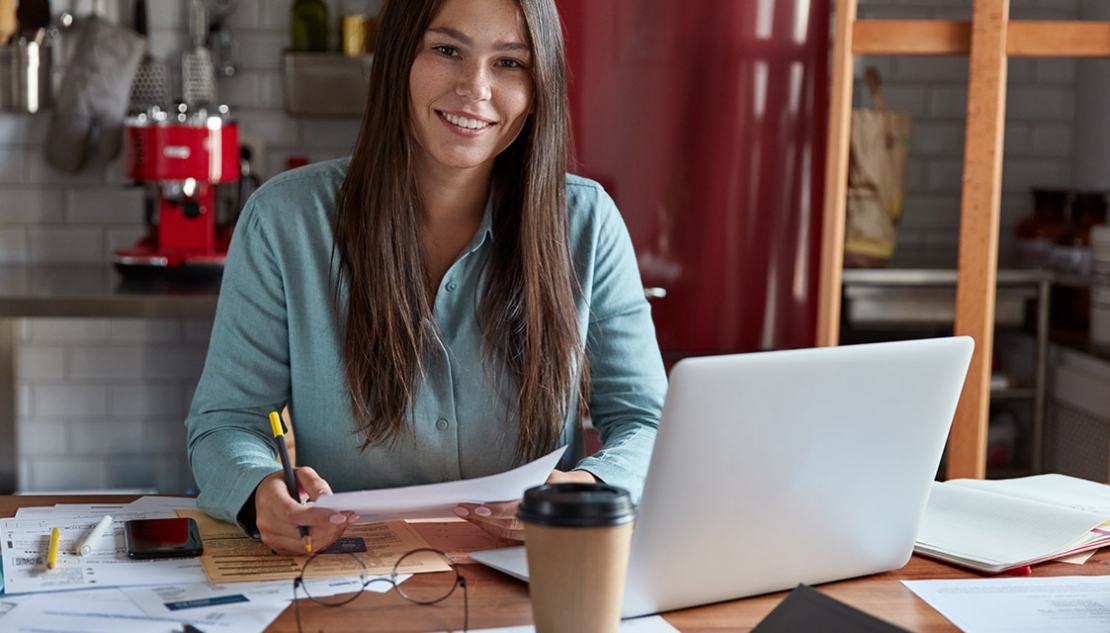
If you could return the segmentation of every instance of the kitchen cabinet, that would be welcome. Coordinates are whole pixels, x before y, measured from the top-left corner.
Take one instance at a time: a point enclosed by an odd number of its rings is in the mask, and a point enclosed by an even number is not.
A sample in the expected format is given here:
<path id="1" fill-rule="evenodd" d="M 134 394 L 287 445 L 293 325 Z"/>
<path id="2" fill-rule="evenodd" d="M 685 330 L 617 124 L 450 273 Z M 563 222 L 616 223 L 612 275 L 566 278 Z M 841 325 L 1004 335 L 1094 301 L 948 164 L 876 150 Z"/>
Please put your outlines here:
<path id="1" fill-rule="evenodd" d="M 370 72 L 373 55 L 349 56 L 338 53 L 306 53 L 286 52 L 283 56 L 283 93 L 285 110 L 290 114 L 301 115 L 362 117 L 366 106 Z"/>
<path id="2" fill-rule="evenodd" d="M 842 321 L 840 337 L 842 343 L 863 342 L 951 334 L 956 315 L 956 293 L 957 271 L 953 269 L 845 269 L 842 274 Z M 1017 328 L 1025 324 L 1027 304 L 1034 305 L 1035 357 L 1031 381 L 1025 384 L 991 385 L 990 396 L 992 406 L 1005 402 L 1030 401 L 1033 411 L 1026 449 L 1018 454 L 1015 468 L 987 471 L 990 476 L 1005 477 L 1042 472 L 1049 326 L 1049 301 L 1053 276 L 1051 271 L 1037 269 L 1004 269 L 997 272 L 995 327 Z"/>
<path id="3" fill-rule="evenodd" d="M 110 265 L 28 265 L 0 265 L 0 494 L 12 494 L 17 488 L 15 379 L 16 319 L 26 317 L 208 319 L 214 318 L 219 289 L 219 281 L 203 284 L 177 284 L 156 281 L 136 282 L 122 279 Z"/>

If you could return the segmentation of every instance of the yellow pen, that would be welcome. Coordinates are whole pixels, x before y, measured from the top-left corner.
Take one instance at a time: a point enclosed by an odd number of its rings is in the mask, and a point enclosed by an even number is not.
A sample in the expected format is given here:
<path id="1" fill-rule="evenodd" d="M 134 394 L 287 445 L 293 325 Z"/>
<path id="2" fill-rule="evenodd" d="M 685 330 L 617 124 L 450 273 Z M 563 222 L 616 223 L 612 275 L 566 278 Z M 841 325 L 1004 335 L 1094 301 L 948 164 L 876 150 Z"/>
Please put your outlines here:
<path id="1" fill-rule="evenodd" d="M 52 570 L 56 568 L 57 564 L 57 559 L 59 536 L 59 530 L 56 526 L 52 530 L 46 566 L 48 570 Z"/>
<path id="2" fill-rule="evenodd" d="M 292 465 L 284 439 L 284 434 L 282 422 L 280 416 L 277 412 L 270 412 L 269 417 L 277 448 L 283 468 L 285 481 L 290 495 L 295 501 L 300 502 L 296 481 Z M 307 551 L 312 552 L 311 538 L 309 534 L 309 529 L 305 526 L 299 526 L 299 533 Z"/>

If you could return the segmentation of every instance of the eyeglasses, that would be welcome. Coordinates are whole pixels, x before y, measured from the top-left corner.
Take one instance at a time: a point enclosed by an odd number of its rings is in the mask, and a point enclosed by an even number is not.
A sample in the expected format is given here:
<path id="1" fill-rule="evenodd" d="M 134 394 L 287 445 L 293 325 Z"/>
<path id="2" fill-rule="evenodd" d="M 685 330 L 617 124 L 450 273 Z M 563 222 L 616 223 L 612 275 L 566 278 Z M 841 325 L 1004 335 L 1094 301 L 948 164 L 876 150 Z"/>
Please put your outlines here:
<path id="1" fill-rule="evenodd" d="M 307 598 L 317 604 L 328 607 L 339 607 L 350 603 L 359 597 L 370 584 L 376 582 L 389 583 L 403 599 L 418 605 L 433 605 L 448 599 L 461 585 L 463 594 L 463 633 L 468 631 L 469 611 L 467 582 L 450 556 L 439 550 L 431 548 L 420 548 L 406 552 L 395 563 L 388 577 L 370 575 L 362 559 L 351 553 L 334 554 L 322 551 L 312 555 L 306 562 L 293 584 L 294 606 L 299 633 L 303 633 L 298 598 L 298 588 L 304 591 Z M 350 591 L 334 596 L 334 584 L 329 583 L 340 579 L 317 578 L 312 570 L 320 570 L 333 560 L 325 557 L 346 556 L 358 562 L 355 566 L 363 569 L 357 582 Z M 429 557 L 438 559 L 450 567 L 450 571 L 445 572 L 421 574 L 422 578 L 418 583 L 402 584 L 411 569 L 425 566 Z"/>

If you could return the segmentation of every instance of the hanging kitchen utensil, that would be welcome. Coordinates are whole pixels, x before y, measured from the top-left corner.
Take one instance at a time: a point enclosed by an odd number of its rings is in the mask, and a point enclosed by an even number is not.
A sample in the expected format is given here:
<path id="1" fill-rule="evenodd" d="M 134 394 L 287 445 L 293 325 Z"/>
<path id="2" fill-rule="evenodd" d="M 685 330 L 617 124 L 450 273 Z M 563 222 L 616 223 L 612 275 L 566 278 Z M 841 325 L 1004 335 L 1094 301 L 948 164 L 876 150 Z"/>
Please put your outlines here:
<path id="1" fill-rule="evenodd" d="M 209 25 L 209 37 L 217 76 L 226 77 L 233 77 L 237 70 L 234 61 L 234 52 L 232 46 L 232 36 L 228 22 L 231 15 L 236 9 L 235 0 L 215 0 L 212 6 L 212 15 Z"/>
<path id="2" fill-rule="evenodd" d="M 216 80 L 211 55 L 205 45 L 208 27 L 207 20 L 207 10 L 204 0 L 191 0 L 189 24 L 191 47 L 182 54 L 183 101 L 191 108 L 209 106 L 215 104 L 217 100 Z"/>
<path id="3" fill-rule="evenodd" d="M 16 18 L 18 22 L 18 31 L 19 35 L 29 41 L 34 41 L 38 30 L 47 28 L 51 22 L 50 5 L 49 0 L 20 0 L 16 12 Z"/>
<path id="4" fill-rule="evenodd" d="M 0 46 L 7 44 L 9 39 L 16 33 L 17 27 L 15 0 L 0 0 Z"/>
<path id="5" fill-rule="evenodd" d="M 46 162 L 60 171 L 78 172 L 92 159 L 97 162 L 108 162 L 118 153 L 123 135 L 122 126 L 128 104 L 128 92 L 136 69 L 143 55 L 145 41 L 132 30 L 94 15 L 81 20 L 77 43 L 60 84 L 44 147 Z"/>
<path id="6" fill-rule="evenodd" d="M 146 51 L 138 67 L 131 87 L 128 114 L 136 114 L 148 111 L 153 106 L 165 107 L 169 100 L 169 71 L 166 64 L 158 60 L 150 53 L 149 40 L 148 18 L 145 0 L 135 0 L 134 11 L 135 29 L 141 35 L 148 38 Z"/>

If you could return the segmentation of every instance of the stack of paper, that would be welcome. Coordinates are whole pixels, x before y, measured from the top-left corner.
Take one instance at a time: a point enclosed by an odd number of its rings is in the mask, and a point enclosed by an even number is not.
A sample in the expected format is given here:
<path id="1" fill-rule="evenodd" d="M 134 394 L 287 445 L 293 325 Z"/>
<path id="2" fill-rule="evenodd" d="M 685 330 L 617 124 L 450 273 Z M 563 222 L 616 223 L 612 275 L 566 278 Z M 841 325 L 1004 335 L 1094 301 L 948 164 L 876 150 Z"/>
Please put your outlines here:
<path id="1" fill-rule="evenodd" d="M 292 602 L 293 579 L 300 575 L 306 556 L 284 557 L 245 537 L 238 527 L 214 520 L 198 510 L 192 498 L 144 497 L 125 505 L 62 505 L 19 509 L 15 518 L 0 519 L 0 547 L 5 595 L 0 595 L 0 630 L 12 633 L 49 630 L 58 633 L 130 633 L 180 630 L 185 622 L 205 631 L 261 632 Z M 414 516 L 454 516 L 452 510 L 459 502 L 481 503 L 519 498 L 526 489 L 543 483 L 565 451 L 565 447 L 508 472 L 471 480 L 402 488 L 337 494 L 316 501 L 318 506 L 357 511 L 364 519 L 387 522 L 350 526 L 344 536 L 362 565 L 345 556 L 317 562 L 305 583 L 314 598 L 353 592 L 362 588 L 362 573 L 386 575 L 403 553 L 430 546 L 404 519 Z M 124 530 L 125 520 L 185 516 L 196 518 L 206 550 L 199 558 L 152 560 L 134 560 L 127 557 Z M 89 555 L 79 557 L 73 552 L 75 543 L 107 514 L 114 520 Z M 53 528 L 59 528 L 60 546 L 56 569 L 46 571 L 45 558 Z M 437 557 L 430 554 L 420 572 L 450 569 Z M 390 583 L 373 582 L 365 590 L 381 592 L 393 589 Z M 453 550 L 448 544 L 436 544 L 440 549 Z M 57 591 L 67 591 L 60 600 Z M 409 576 L 394 578 L 399 583 Z"/>
<path id="2" fill-rule="evenodd" d="M 1061 475 L 1051 474 L 1002 481 L 962 480 L 934 483 L 915 545 L 916 553 L 950 562 L 984 572 L 996 573 L 1066 556 L 1110 544 L 1110 486 Z"/>
<path id="3" fill-rule="evenodd" d="M 0 547 L 5 591 L 0 597 L 0 630 L 13 633 L 45 630 L 80 633 L 130 633 L 179 630 L 186 622 L 204 631 L 262 632 L 289 604 L 293 596 L 291 579 L 229 584 L 209 584 L 198 558 L 137 561 L 126 557 L 122 523 L 128 519 L 173 517 L 179 510 L 195 511 L 195 499 L 171 497 L 143 497 L 130 504 L 106 505 L 59 504 L 52 507 L 20 508 L 15 518 L 0 519 Z M 112 515 L 113 523 L 88 556 L 77 557 L 72 545 L 106 514 Z M 323 596 L 357 591 L 363 585 L 357 577 L 308 581 L 312 595 Z M 45 543 L 52 527 L 59 527 L 61 535 L 57 568 L 48 572 L 44 566 Z M 385 591 L 392 588 L 388 583 L 371 583 L 366 590 Z"/>

